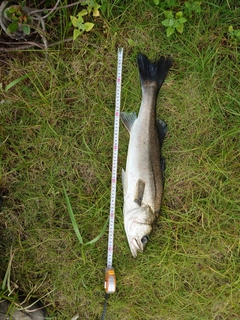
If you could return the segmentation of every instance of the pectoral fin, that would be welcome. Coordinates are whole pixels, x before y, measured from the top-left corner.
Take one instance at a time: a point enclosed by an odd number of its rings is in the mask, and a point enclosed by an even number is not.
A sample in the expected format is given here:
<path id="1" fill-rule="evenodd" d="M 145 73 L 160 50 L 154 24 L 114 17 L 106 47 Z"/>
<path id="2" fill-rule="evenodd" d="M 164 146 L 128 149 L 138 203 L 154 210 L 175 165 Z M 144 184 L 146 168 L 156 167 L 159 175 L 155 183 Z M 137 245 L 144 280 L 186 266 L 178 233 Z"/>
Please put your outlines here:
<path id="1" fill-rule="evenodd" d="M 129 113 L 125 112 L 121 112 L 121 119 L 124 125 L 130 134 L 131 130 L 131 129 L 134 123 L 137 118 L 136 114 L 135 112 Z"/>
<path id="2" fill-rule="evenodd" d="M 134 202 L 138 204 L 140 206 L 141 206 L 143 198 L 145 186 L 145 182 L 139 179 L 136 186 L 136 192 Z"/>

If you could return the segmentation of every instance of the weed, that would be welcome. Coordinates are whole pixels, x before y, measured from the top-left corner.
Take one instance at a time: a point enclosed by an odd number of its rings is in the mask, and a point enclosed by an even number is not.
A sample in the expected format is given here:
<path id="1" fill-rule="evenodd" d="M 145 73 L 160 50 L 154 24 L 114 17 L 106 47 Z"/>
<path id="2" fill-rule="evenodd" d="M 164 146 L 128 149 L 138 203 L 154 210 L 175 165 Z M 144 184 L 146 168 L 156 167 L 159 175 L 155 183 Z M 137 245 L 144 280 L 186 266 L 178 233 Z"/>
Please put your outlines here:
<path id="1" fill-rule="evenodd" d="M 228 33 L 230 37 L 232 43 L 236 45 L 238 41 L 239 42 L 240 40 L 240 30 L 238 29 L 234 29 L 232 25 L 231 24 L 228 28 Z"/>
<path id="2" fill-rule="evenodd" d="M 176 31 L 181 34 L 183 33 L 184 29 L 184 25 L 187 21 L 191 23 L 190 19 L 192 18 L 194 14 L 198 14 L 201 13 L 201 2 L 197 1 L 185 1 L 184 4 L 180 3 L 179 1 L 173 0 L 166 0 L 162 2 L 158 1 L 159 0 L 154 0 L 154 4 L 158 6 L 164 10 L 164 15 L 166 19 L 161 22 L 165 27 L 167 27 L 166 31 L 167 37 L 168 37 L 172 36 L 175 32 Z"/>
<path id="3" fill-rule="evenodd" d="M 73 40 L 75 40 L 84 32 L 88 32 L 94 27 L 94 23 L 90 22 L 84 22 L 84 16 L 93 14 L 91 15 L 94 17 L 99 17 L 100 15 L 99 8 L 100 10 L 101 5 L 99 5 L 96 1 L 88 0 L 89 1 L 85 1 L 81 4 L 82 6 L 87 5 L 87 9 L 82 9 L 77 15 L 77 17 L 71 16 L 70 15 L 71 21 L 71 22 L 75 28 L 73 34 Z"/>
<path id="4" fill-rule="evenodd" d="M 167 33 L 167 37 L 170 37 L 175 31 L 176 29 L 179 33 L 183 33 L 184 27 L 184 23 L 188 22 L 187 21 L 187 20 L 184 16 L 183 18 L 183 13 L 182 11 L 178 11 L 175 15 L 175 18 L 172 11 L 164 11 L 164 16 L 165 14 L 166 19 L 162 21 L 162 24 L 167 27 L 166 31 Z"/>
<path id="5" fill-rule="evenodd" d="M 18 5 L 13 5 L 7 8 L 4 12 L 8 18 L 12 21 L 8 26 L 7 28 L 8 32 L 13 33 L 15 32 L 21 27 L 24 34 L 29 35 L 30 33 L 30 29 L 29 22 L 31 21 L 31 17 L 29 17 L 27 13 L 24 12 L 25 2 L 23 2 Z"/>

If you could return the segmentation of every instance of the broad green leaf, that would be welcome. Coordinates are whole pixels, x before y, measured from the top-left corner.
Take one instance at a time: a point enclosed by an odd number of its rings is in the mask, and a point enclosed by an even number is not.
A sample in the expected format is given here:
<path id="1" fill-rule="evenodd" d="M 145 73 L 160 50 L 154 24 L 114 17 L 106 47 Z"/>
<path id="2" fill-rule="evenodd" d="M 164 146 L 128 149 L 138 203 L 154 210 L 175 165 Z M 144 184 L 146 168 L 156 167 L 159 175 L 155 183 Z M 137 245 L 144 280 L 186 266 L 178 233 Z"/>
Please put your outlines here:
<path id="1" fill-rule="evenodd" d="M 167 33 L 167 37 L 169 37 L 175 32 L 175 28 L 171 27 L 168 27 L 166 31 Z"/>
<path id="2" fill-rule="evenodd" d="M 94 9 L 93 12 L 93 17 L 96 17 L 100 16 L 100 13 L 98 9 Z"/>
<path id="3" fill-rule="evenodd" d="M 176 29 L 177 31 L 182 34 L 184 29 L 184 24 L 179 24 L 178 28 L 177 26 Z"/>
<path id="4" fill-rule="evenodd" d="M 15 21 L 10 24 L 9 25 L 7 29 L 10 33 L 14 33 L 18 28 L 18 21 Z"/>
<path id="5" fill-rule="evenodd" d="M 94 27 L 94 23 L 86 22 L 87 23 L 84 23 L 86 33 L 87 32 L 88 32 Z"/>
<path id="6" fill-rule="evenodd" d="M 234 31 L 232 30 L 234 30 L 232 25 L 231 24 L 228 28 L 228 30 L 230 33 Z"/>
<path id="7" fill-rule="evenodd" d="M 19 17 L 17 16 L 12 16 L 9 18 L 13 21 L 17 21 L 18 22 L 19 21 Z"/>
<path id="8" fill-rule="evenodd" d="M 74 27 L 77 27 L 79 22 L 77 18 L 73 16 L 70 16 L 70 19 Z"/>
<path id="9" fill-rule="evenodd" d="M 27 25 L 22 25 L 22 29 L 25 34 L 28 35 L 30 34 L 30 27 Z"/>
<path id="10" fill-rule="evenodd" d="M 164 26 L 168 27 L 169 25 L 170 27 L 170 21 L 169 23 L 170 19 L 166 19 L 161 22 Z"/>
<path id="11" fill-rule="evenodd" d="M 177 20 L 173 19 L 169 19 L 169 27 L 173 27 L 175 24 Z"/>
<path id="12" fill-rule="evenodd" d="M 78 28 L 84 21 L 84 20 L 80 15 L 78 18 Z"/>
<path id="13" fill-rule="evenodd" d="M 155 5 L 159 5 L 159 0 L 153 0 L 153 1 Z"/>
<path id="14" fill-rule="evenodd" d="M 179 18 L 178 21 L 182 24 L 186 23 L 187 21 L 187 19 L 183 17 Z"/>
<path id="15" fill-rule="evenodd" d="M 171 11 L 164 11 L 164 16 L 168 19 L 172 19 L 173 17 L 173 12 Z"/>
<path id="16" fill-rule="evenodd" d="M 180 24 L 179 20 L 174 20 L 173 28 L 174 26 L 174 28 L 178 28 Z"/>
<path id="17" fill-rule="evenodd" d="M 86 28 L 84 24 L 83 23 L 79 23 L 78 25 L 78 29 L 83 30 L 83 32 Z"/>
<path id="18" fill-rule="evenodd" d="M 81 10 L 77 15 L 79 17 L 80 17 L 84 16 L 88 14 L 88 11 L 85 9 Z"/>
<path id="19" fill-rule="evenodd" d="M 129 45 L 132 46 L 136 46 L 136 42 L 134 40 L 130 39 L 127 40 Z"/>
<path id="20" fill-rule="evenodd" d="M 93 10 L 97 10 L 102 6 L 97 3 L 95 3 L 93 8 L 95 9 Z"/>
<path id="21" fill-rule="evenodd" d="M 78 18 L 73 16 L 70 16 L 71 21 L 74 27 L 75 27 L 79 28 L 80 26 L 84 21 L 82 17 L 80 15 Z"/>
<path id="22" fill-rule="evenodd" d="M 183 16 L 183 12 L 181 11 L 180 11 L 176 13 L 176 17 L 179 18 Z"/>
<path id="23" fill-rule="evenodd" d="M 11 18 L 11 12 L 10 14 L 9 10 L 5 10 L 4 13 L 6 13 L 7 17 L 10 18 Z"/>
<path id="24" fill-rule="evenodd" d="M 20 7 L 18 6 L 13 6 L 9 7 L 6 11 L 7 13 L 7 11 L 12 14 L 13 13 L 15 13 L 19 11 L 20 9 Z"/>
<path id="25" fill-rule="evenodd" d="M 73 34 L 73 40 L 76 40 L 81 34 L 83 32 L 78 29 L 74 29 Z"/>

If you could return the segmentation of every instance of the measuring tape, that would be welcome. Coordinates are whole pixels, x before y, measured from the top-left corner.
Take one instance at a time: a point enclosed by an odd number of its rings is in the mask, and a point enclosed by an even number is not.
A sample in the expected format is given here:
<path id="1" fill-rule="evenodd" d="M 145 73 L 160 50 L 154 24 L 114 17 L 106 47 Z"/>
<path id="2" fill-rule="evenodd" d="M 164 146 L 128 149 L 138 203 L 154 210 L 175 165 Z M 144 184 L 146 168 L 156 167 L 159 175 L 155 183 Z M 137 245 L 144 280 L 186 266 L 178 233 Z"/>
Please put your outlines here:
<path id="1" fill-rule="evenodd" d="M 114 270 L 112 266 L 113 256 L 113 251 L 114 229 L 115 212 L 116 194 L 117 174 L 118 152 L 119 131 L 120 113 L 121 92 L 122 72 L 123 48 L 119 48 L 118 52 L 117 73 L 116 88 L 115 113 L 114 124 L 113 150 L 112 169 L 111 192 L 110 204 L 109 227 L 108 242 L 107 263 L 107 267 L 105 273 L 105 283 L 104 287 L 107 294 L 116 292 L 116 278 Z"/>

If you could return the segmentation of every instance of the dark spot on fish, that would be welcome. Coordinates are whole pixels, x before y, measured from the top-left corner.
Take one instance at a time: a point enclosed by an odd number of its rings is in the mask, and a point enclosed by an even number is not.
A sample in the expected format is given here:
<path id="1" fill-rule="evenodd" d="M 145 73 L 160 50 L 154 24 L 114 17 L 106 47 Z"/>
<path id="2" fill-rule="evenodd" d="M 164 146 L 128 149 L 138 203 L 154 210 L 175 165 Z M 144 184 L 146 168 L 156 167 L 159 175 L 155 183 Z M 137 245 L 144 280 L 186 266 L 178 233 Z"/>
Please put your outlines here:
<path id="1" fill-rule="evenodd" d="M 136 190 L 136 194 L 134 202 L 138 204 L 140 206 L 141 206 L 144 193 L 145 186 L 145 182 L 140 179 L 137 181 Z"/>

